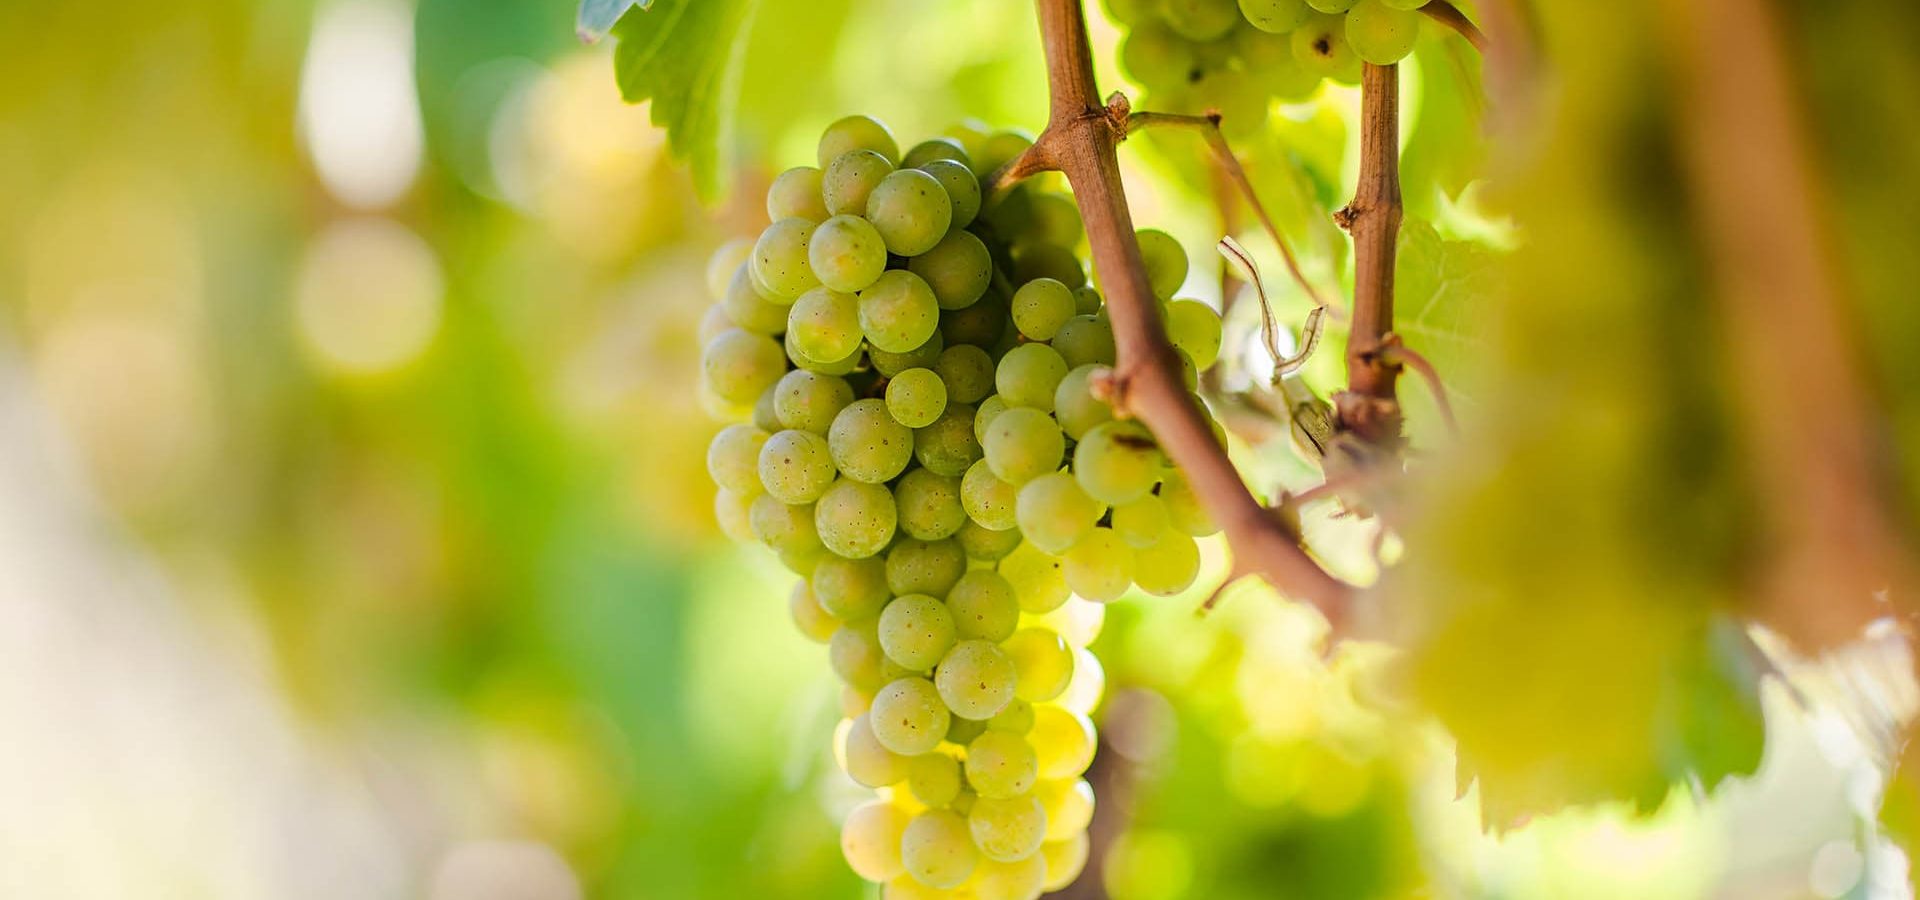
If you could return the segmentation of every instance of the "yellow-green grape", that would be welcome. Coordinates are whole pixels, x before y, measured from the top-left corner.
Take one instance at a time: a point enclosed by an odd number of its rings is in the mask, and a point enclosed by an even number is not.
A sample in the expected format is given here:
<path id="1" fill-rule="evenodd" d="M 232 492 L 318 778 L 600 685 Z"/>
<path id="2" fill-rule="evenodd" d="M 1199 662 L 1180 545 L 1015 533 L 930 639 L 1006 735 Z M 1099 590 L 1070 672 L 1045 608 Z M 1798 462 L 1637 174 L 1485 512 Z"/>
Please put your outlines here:
<path id="1" fill-rule="evenodd" d="M 1247 21 L 1260 31 L 1277 34 L 1289 32 L 1304 22 L 1311 11 L 1304 0 L 1238 0 L 1239 9 Z"/>
<path id="2" fill-rule="evenodd" d="M 849 293 L 860 291 L 872 284 L 886 268 L 887 251 L 878 232 L 866 220 L 854 215 L 836 215 L 826 219 L 816 228 L 809 243 L 808 256 L 809 265 L 819 283 L 833 290 Z"/>
<path id="3" fill-rule="evenodd" d="M 877 557 L 854 559 L 831 556 L 822 560 L 810 577 L 811 594 L 825 612 L 841 620 L 861 619 L 877 615 L 892 596 L 886 584 L 884 561 Z"/>
<path id="4" fill-rule="evenodd" d="M 1111 326 L 1104 318 L 1092 315 L 1077 315 L 1061 326 L 1050 344 L 1060 355 L 1070 369 L 1089 364 L 1111 366 L 1116 360 L 1116 349 Z"/>
<path id="5" fill-rule="evenodd" d="M 775 414 L 785 428 L 825 435 L 838 414 L 853 401 L 852 388 L 843 378 L 804 370 L 793 370 L 783 376 L 775 387 Z"/>
<path id="6" fill-rule="evenodd" d="M 884 401 L 877 398 L 867 398 L 852 402 L 836 415 L 827 433 L 827 443 L 832 462 L 846 477 L 856 481 L 877 484 L 891 480 L 905 470 L 912 457 L 913 439 L 912 430 L 894 420 Z"/>
<path id="7" fill-rule="evenodd" d="M 1144 426 L 1133 420 L 1117 420 L 1100 424 L 1086 431 L 1076 446 L 1073 460 L 1074 476 L 1089 496 L 1108 505 L 1125 504 L 1146 496 L 1160 479 L 1166 465 L 1165 456 Z"/>
<path id="8" fill-rule="evenodd" d="M 830 666 L 841 681 L 861 691 L 877 691 L 887 683 L 884 652 L 879 643 L 877 633 L 877 617 L 843 623 L 829 640 L 828 651 Z"/>
<path id="9" fill-rule="evenodd" d="M 1346 12 L 1356 4 L 1356 0 L 1306 0 L 1309 6 L 1321 13 L 1330 14 L 1338 14 Z"/>
<path id="10" fill-rule="evenodd" d="M 1183 85 L 1197 64 L 1193 45 L 1157 21 L 1139 25 L 1127 34 L 1120 47 L 1121 66 L 1133 80 L 1153 90 L 1169 90 Z"/>
<path id="11" fill-rule="evenodd" d="M 1200 557 L 1194 538 L 1170 526 L 1154 545 L 1134 551 L 1133 568 L 1133 579 L 1143 591 L 1156 596 L 1169 596 L 1182 592 L 1192 585 L 1198 574 Z"/>
<path id="12" fill-rule="evenodd" d="M 746 424 L 733 424 L 716 434 L 709 445 L 706 460 L 708 472 L 718 486 L 733 492 L 750 496 L 763 490 L 758 474 L 758 456 L 769 435 L 757 427 Z"/>
<path id="13" fill-rule="evenodd" d="M 844 154 L 856 150 L 870 150 L 882 156 L 891 164 L 897 164 L 900 158 L 898 143 L 888 128 L 876 119 L 863 115 L 850 115 L 834 122 L 824 130 L 817 149 L 817 163 L 823 167 Z"/>
<path id="14" fill-rule="evenodd" d="M 720 306 L 728 320 L 744 330 L 763 335 L 773 335 L 782 332 L 788 317 L 788 308 L 765 297 L 754 283 L 747 264 L 738 267 L 723 296 Z"/>
<path id="15" fill-rule="evenodd" d="M 1158 0 L 1102 0 L 1101 5 L 1109 17 L 1116 23 L 1129 26 L 1140 26 L 1158 19 L 1163 8 Z"/>
<path id="16" fill-rule="evenodd" d="M 1097 315 L 1101 310 L 1103 305 L 1103 299 L 1098 290 L 1090 286 L 1083 286 L 1073 291 L 1075 302 L 1075 315 Z"/>
<path id="17" fill-rule="evenodd" d="M 1291 42 L 1293 54 L 1304 70 L 1318 77 L 1338 77 L 1358 66 L 1358 58 L 1346 40 L 1343 16 L 1317 13 L 1293 32 Z"/>
<path id="18" fill-rule="evenodd" d="M 1006 557 L 1020 545 L 1022 538 L 1017 529 L 995 530 L 987 529 L 970 518 L 961 528 L 956 537 L 970 559 L 985 562 L 997 561 Z"/>
<path id="19" fill-rule="evenodd" d="M 918 168 L 932 161 L 941 159 L 956 161 L 964 165 L 971 165 L 970 157 L 961 143 L 953 138 L 945 137 L 935 137 L 921 142 L 907 151 L 900 165 L 905 168 Z"/>
<path id="20" fill-rule="evenodd" d="M 973 521 L 986 528 L 1002 531 L 1014 528 L 1017 524 L 1016 506 L 1019 489 L 995 476 L 984 459 L 971 464 L 961 481 L 960 494 L 964 512 Z M 757 478 L 754 485 L 757 490 Z"/>
<path id="21" fill-rule="evenodd" d="M 966 570 L 966 556 L 956 540 L 923 541 L 911 538 L 897 540 L 886 556 L 886 570 L 889 589 L 896 595 L 919 593 L 935 596 L 945 596 Z"/>
<path id="22" fill-rule="evenodd" d="M 1417 10 L 1423 8 L 1431 0 L 1384 0 L 1385 4 L 1392 8 L 1402 10 Z"/>
<path id="23" fill-rule="evenodd" d="M 972 874 L 978 861 L 978 854 L 970 838 L 969 822 L 954 812 L 941 809 L 931 809 L 918 815 L 905 827 L 899 847 L 905 871 L 923 885 L 939 888 L 957 888 Z"/>
<path id="24" fill-rule="evenodd" d="M 808 578 L 820 560 L 829 555 L 821 546 L 802 550 L 784 549 L 775 550 L 776 559 L 790 572 L 803 578 Z"/>
<path id="25" fill-rule="evenodd" d="M 1096 805 L 1096 798 L 1091 786 L 1083 779 L 1073 776 L 1067 776 L 1057 780 L 1043 780 L 1034 788 L 1034 795 L 1040 801 L 1047 818 L 1046 843 L 1068 841 L 1089 827 Z"/>
<path id="26" fill-rule="evenodd" d="M 900 373 L 888 382 L 885 392 L 885 400 L 888 410 L 899 424 L 914 428 L 932 424 L 944 410 L 947 400 L 947 388 L 938 374 L 928 368 L 912 368 Z"/>
<path id="27" fill-rule="evenodd" d="M 998 570 L 1014 588 L 1016 598 L 1023 612 L 1041 614 L 1057 609 L 1070 598 L 1071 592 L 1064 580 L 1063 565 L 1058 558 L 1043 551 L 1029 541 L 1019 545 L 1001 561 Z"/>
<path id="28" fill-rule="evenodd" d="M 1171 28 L 1187 39 L 1202 43 L 1215 40 L 1228 34 L 1241 18 L 1233 0 L 1165 0 L 1165 20 Z"/>
<path id="29" fill-rule="evenodd" d="M 1084 716 L 1052 704 L 1035 706 L 1033 726 L 1027 739 L 1036 751 L 1039 777 L 1051 780 L 1075 778 L 1085 772 L 1091 764 L 1096 750 L 1096 734 L 1093 724 Z"/>
<path id="30" fill-rule="evenodd" d="M 759 540 L 777 551 L 801 553 L 819 548 L 822 544 L 813 521 L 813 508 L 806 505 L 794 505 L 783 503 L 771 495 L 761 494 L 753 500 L 749 513 L 752 531 Z"/>
<path id="31" fill-rule="evenodd" d="M 988 397 L 994 390 L 995 367 L 992 358 L 985 350 L 973 345 L 960 345 L 945 348 L 932 367 L 944 384 L 948 396 L 955 402 L 971 404 L 978 403 Z"/>
<path id="32" fill-rule="evenodd" d="M 891 492 L 884 485 L 866 483 L 841 477 L 816 501 L 814 518 L 818 539 L 828 550 L 842 557 L 859 558 L 875 556 L 893 540 L 897 526 L 897 512 Z"/>
<path id="33" fill-rule="evenodd" d="M 758 540 L 751 526 L 750 509 L 755 496 L 737 493 L 723 488 L 716 492 L 714 507 L 715 517 L 722 533 L 730 539 L 739 542 L 749 542 Z M 1016 542 L 1019 536 L 1014 532 Z"/>
<path id="34" fill-rule="evenodd" d="M 1164 503 L 1157 495 L 1148 494 L 1130 502 L 1114 506 L 1111 518 L 1111 528 L 1127 545 L 1137 550 L 1152 546 L 1160 540 L 1164 532 L 1171 528 L 1171 522 Z"/>
<path id="35" fill-rule="evenodd" d="M 705 285 L 710 296 L 717 299 L 723 297 L 732 278 L 742 266 L 746 264 L 751 256 L 754 240 L 747 238 L 734 238 L 720 245 L 710 257 L 705 272 Z M 775 220 L 785 216 L 773 216 Z"/>
<path id="36" fill-rule="evenodd" d="M 1079 209 L 1069 195 L 1053 192 L 1038 192 L 1033 195 L 1027 234 L 1031 239 L 1065 249 L 1069 249 L 1078 245 L 1084 235 Z"/>
<path id="37" fill-rule="evenodd" d="M 981 457 L 981 446 L 974 438 L 972 424 L 974 410 L 972 406 L 951 401 L 934 424 L 913 431 L 913 457 L 924 467 L 941 475 L 961 476 L 972 463 Z"/>
<path id="38" fill-rule="evenodd" d="M 900 169 L 886 176 L 869 194 L 865 217 L 882 236 L 887 251 L 902 256 L 915 256 L 929 251 L 945 236 L 952 221 L 951 199 L 942 183 L 931 175 L 918 169 Z"/>
<path id="39" fill-rule="evenodd" d="M 751 415 L 751 424 L 770 434 L 782 429 L 774 409 L 774 386 L 779 379 L 775 378 L 773 383 L 769 384 L 755 400 Z"/>
<path id="40" fill-rule="evenodd" d="M 1014 696 L 1016 677 L 1014 663 L 1006 652 L 992 642 L 978 639 L 958 641 L 940 663 L 934 676 L 940 697 L 955 715 L 974 720 L 985 720 L 999 712 Z"/>
<path id="41" fill-rule="evenodd" d="M 1037 241 L 1014 246 L 1013 252 L 1014 261 L 1013 280 L 1018 285 L 1042 278 L 1050 278 L 1061 282 L 1072 290 L 1086 285 L 1087 279 L 1079 258 L 1071 249 L 1051 243 Z"/>
<path id="42" fill-rule="evenodd" d="M 923 468 L 915 468 L 901 478 L 894 488 L 897 508 L 899 529 L 915 539 L 926 541 L 938 541 L 953 536 L 967 518 L 961 499 L 961 479 L 938 474 Z"/>
<path id="43" fill-rule="evenodd" d="M 1232 41 L 1233 50 L 1240 57 L 1245 74 L 1273 97 L 1283 102 L 1299 102 L 1309 99 L 1318 88 L 1321 78 L 1303 68 L 1293 54 L 1290 34 L 1272 34 L 1253 27 L 1236 31 Z M 1307 10 L 1303 0 L 1289 0 L 1303 11 L 1303 21 Z"/>
<path id="44" fill-rule="evenodd" d="M 891 681 L 876 692 L 870 714 L 873 733 L 882 745 L 896 753 L 909 756 L 930 752 L 940 743 L 948 729 L 950 713 L 933 684 L 924 678 L 906 677 Z"/>
<path id="45" fill-rule="evenodd" d="M 1025 793 L 1033 787 L 1038 771 L 1035 752 L 1020 735 L 1008 731 L 994 730 L 990 728 L 967 745 L 965 768 L 968 784 L 983 798 L 1011 798 Z"/>
<path id="46" fill-rule="evenodd" d="M 942 134 L 957 140 L 965 148 L 970 156 L 977 156 L 978 150 L 992 132 L 991 127 L 982 120 L 972 117 L 966 117 L 948 126 Z"/>
<path id="47" fill-rule="evenodd" d="M 988 427 L 983 447 L 985 458 L 995 475 L 1010 484 L 1021 485 L 1055 471 L 1060 467 L 1064 453 L 1064 438 L 1056 422 L 1041 409 L 1022 407 L 1008 409 L 995 417 Z"/>
<path id="48" fill-rule="evenodd" d="M 1006 299 L 989 290 L 979 301 L 963 309 L 945 311 L 941 317 L 940 330 L 948 345 L 971 345 L 991 350 L 999 347 L 1007 336 L 1010 326 Z"/>
<path id="49" fill-rule="evenodd" d="M 874 347 L 896 353 L 903 353 L 921 346 L 935 333 L 939 324 L 939 307 L 931 288 L 918 276 L 904 270 L 885 271 L 871 286 L 859 293 L 858 313 L 863 334 Z"/>
<path id="50" fill-rule="evenodd" d="M 809 247 L 818 223 L 795 217 L 775 221 L 764 230 L 756 243 L 750 265 L 752 277 L 774 302 L 791 301 L 820 283 L 808 262 Z"/>
<path id="51" fill-rule="evenodd" d="M 728 329 L 737 325 L 721 304 L 708 307 L 699 324 L 697 331 L 697 338 L 702 347 Z"/>
<path id="52" fill-rule="evenodd" d="M 923 884 L 912 876 L 903 874 L 887 881 L 882 885 L 881 900 L 949 900 L 956 896 L 956 892 Z"/>
<path id="53" fill-rule="evenodd" d="M 858 368 L 860 360 L 858 349 L 837 361 L 818 360 L 799 350 L 795 343 L 795 335 L 790 329 L 784 337 L 784 348 L 787 358 L 800 368 L 828 375 L 843 376 L 850 374 Z"/>
<path id="54" fill-rule="evenodd" d="M 1135 552 L 1109 528 L 1095 528 L 1068 551 L 1064 559 L 1064 575 L 1073 592 L 1087 599 L 1106 602 L 1117 599 L 1125 593 L 1135 577 Z"/>
<path id="55" fill-rule="evenodd" d="M 702 355 L 704 382 L 715 395 L 731 403 L 744 405 L 753 403 L 786 372 L 786 360 L 780 346 L 770 338 L 736 328 L 725 331 L 706 345 Z"/>
<path id="56" fill-rule="evenodd" d="M 938 750 L 907 759 L 905 777 L 910 793 L 922 803 L 931 808 L 943 808 L 949 806 L 959 794 L 961 787 L 961 771 L 959 762 L 952 756 Z"/>
<path id="57" fill-rule="evenodd" d="M 1013 662 L 1016 673 L 1015 696 L 1033 704 L 1053 699 L 1063 692 L 1071 677 L 1074 663 L 1073 651 L 1058 634 L 1048 629 L 1033 627 L 1020 630 L 1003 642 L 1002 647 Z"/>
<path id="58" fill-rule="evenodd" d="M 1106 507 L 1087 494 L 1073 475 L 1065 472 L 1051 472 L 1032 480 L 1021 488 L 1016 500 L 1016 520 L 1027 541 L 1039 550 L 1056 555 L 1064 554 L 1086 536 L 1105 512 Z"/>
<path id="59" fill-rule="evenodd" d="M 979 735 L 985 732 L 987 725 L 985 720 L 971 720 L 958 715 L 953 715 L 945 741 L 960 747 L 963 747 Z"/>
<path id="60" fill-rule="evenodd" d="M 871 193 L 885 177 L 894 171 L 894 166 L 883 156 L 870 150 L 856 150 L 838 157 L 825 166 L 822 184 L 824 204 L 831 214 L 864 215 Z"/>
<path id="61" fill-rule="evenodd" d="M 907 778 L 909 759 L 888 749 L 879 742 L 871 730 L 870 715 L 862 714 L 853 719 L 845 730 L 842 742 L 842 760 L 845 771 L 856 782 L 871 789 L 897 784 Z"/>
<path id="62" fill-rule="evenodd" d="M 984 243 L 972 233 L 955 227 L 930 249 L 908 260 L 908 271 L 922 278 L 934 293 L 938 306 L 944 310 L 956 310 L 971 306 L 985 293 L 991 282 L 993 268 L 990 254 Z"/>
<path id="63" fill-rule="evenodd" d="M 947 194 L 951 205 L 951 228 L 956 230 L 964 228 L 971 224 L 979 214 L 983 199 L 981 187 L 975 169 L 959 161 L 943 159 L 937 159 L 918 166 L 940 183 Z"/>
<path id="64" fill-rule="evenodd" d="M 1021 334 L 1033 341 L 1050 341 L 1065 322 L 1076 314 L 1075 293 L 1063 283 L 1055 279 L 1043 278 L 1026 283 L 1015 292 L 1011 302 L 1011 312 L 1014 324 Z"/>
<path id="65" fill-rule="evenodd" d="M 1059 891 L 1073 884 L 1084 871 L 1090 852 L 1090 839 L 1084 831 L 1062 841 L 1044 843 L 1039 854 L 1046 864 L 1046 878 L 1042 888 L 1046 891 Z"/>
<path id="66" fill-rule="evenodd" d="M 1135 232 L 1150 285 L 1156 297 L 1164 299 L 1172 297 L 1184 283 L 1188 273 L 1189 263 L 1185 251 L 1176 239 L 1166 232 L 1156 229 L 1142 229 Z"/>
<path id="67" fill-rule="evenodd" d="M 932 367 L 945 347 L 942 335 L 937 330 L 926 342 L 904 353 L 892 353 L 876 348 L 870 348 L 867 355 L 875 371 L 884 377 L 891 378 L 908 369 Z"/>
<path id="68" fill-rule="evenodd" d="M 984 441 L 986 431 L 993 419 L 1008 408 L 1008 404 L 997 395 L 992 395 L 981 401 L 977 408 L 974 421 L 973 430 L 977 441 Z"/>
<path id="69" fill-rule="evenodd" d="M 759 457 L 759 476 L 768 493 L 777 500 L 792 505 L 802 505 L 814 502 L 832 482 L 835 476 L 834 464 L 826 442 L 820 435 L 795 429 L 786 429 L 772 435 L 762 447 Z"/>
<path id="70" fill-rule="evenodd" d="M 1003 731 L 1018 735 L 1026 735 L 1032 728 L 1034 721 L 1034 704 L 1016 697 L 1006 707 L 987 722 L 989 730 Z"/>
<path id="71" fill-rule="evenodd" d="M 968 815 L 968 826 L 975 845 L 984 857 L 1001 861 L 1016 861 L 1032 855 L 1039 850 L 1046 831 L 1045 814 L 1037 798 L 1028 794 L 1009 798 L 978 797 Z"/>
<path id="72" fill-rule="evenodd" d="M 1044 890 L 1046 866 L 1040 854 L 1036 853 L 1024 859 L 1010 862 L 983 860 L 970 883 L 973 900 L 1036 900 Z"/>
<path id="73" fill-rule="evenodd" d="M 817 643 L 827 643 L 841 623 L 820 605 L 806 581 L 796 582 L 790 593 L 789 610 L 796 627 L 804 637 Z"/>
<path id="74" fill-rule="evenodd" d="M 1211 367 L 1218 358 L 1222 339 L 1221 317 L 1211 308 L 1198 300 L 1175 300 L 1167 306 L 1167 332 L 1172 343 L 1191 357 L 1197 367 L 1203 370 Z"/>
<path id="75" fill-rule="evenodd" d="M 767 194 L 766 203 L 769 219 L 773 221 L 798 217 L 819 223 L 830 216 L 822 198 L 823 170 L 809 165 L 787 169 L 774 179 Z"/>
<path id="76" fill-rule="evenodd" d="M 1415 10 L 1395 7 L 1381 0 L 1359 0 L 1346 15 L 1345 32 L 1349 45 L 1363 61 L 1377 65 L 1392 65 L 1411 53 L 1419 35 L 1422 16 Z"/>
<path id="77" fill-rule="evenodd" d="M 975 171 L 981 173 L 994 173 L 1023 153 L 1033 144 L 1033 135 L 1017 130 L 1001 130 L 989 135 L 974 154 L 977 165 Z"/>
<path id="78" fill-rule="evenodd" d="M 1100 365 L 1088 363 L 1078 366 L 1068 371 L 1055 390 L 1053 408 L 1057 422 L 1068 437 L 1078 441 L 1092 428 L 1113 419 L 1110 405 L 1094 397 L 1090 386 L 1094 373 L 1100 369 Z"/>
<path id="79" fill-rule="evenodd" d="M 835 291 L 823 286 L 804 293 L 786 312 L 785 322 L 789 340 L 798 351 L 815 360 L 841 360 L 858 351 L 863 336 L 860 329 L 857 298 L 851 294 Z"/>
<path id="80" fill-rule="evenodd" d="M 842 825 L 841 844 L 843 854 L 852 870 L 863 879 L 877 882 L 887 880 L 907 872 L 902 857 L 903 837 L 911 818 L 903 808 L 884 800 L 873 800 L 854 808 Z"/>
<path id="81" fill-rule="evenodd" d="M 1014 348 L 1003 356 L 995 372 L 995 385 L 998 393 L 1009 406 L 1030 408 L 1048 412 L 1052 411 L 1055 392 L 1069 369 L 1059 353 L 1044 343 L 1027 343 Z"/>
<path id="82" fill-rule="evenodd" d="M 1083 646 L 1075 648 L 1075 669 L 1066 691 L 1054 701 L 1063 708 L 1082 715 L 1090 715 L 1098 706 L 1104 694 L 1105 674 L 1097 656 Z M 1087 603 L 1095 610 L 1104 610 L 1099 604 Z"/>
<path id="83" fill-rule="evenodd" d="M 907 669 L 915 671 L 926 671 L 938 664 L 955 642 L 955 628 L 953 616 L 941 601 L 925 594 L 907 594 L 899 597 L 886 605 L 879 618 L 878 636 L 887 657 Z"/>
<path id="84" fill-rule="evenodd" d="M 1165 505 L 1170 520 L 1174 527 L 1188 535 L 1198 537 L 1214 534 L 1218 529 L 1184 475 L 1177 470 L 1170 470 L 1165 473 L 1158 495 Z"/>

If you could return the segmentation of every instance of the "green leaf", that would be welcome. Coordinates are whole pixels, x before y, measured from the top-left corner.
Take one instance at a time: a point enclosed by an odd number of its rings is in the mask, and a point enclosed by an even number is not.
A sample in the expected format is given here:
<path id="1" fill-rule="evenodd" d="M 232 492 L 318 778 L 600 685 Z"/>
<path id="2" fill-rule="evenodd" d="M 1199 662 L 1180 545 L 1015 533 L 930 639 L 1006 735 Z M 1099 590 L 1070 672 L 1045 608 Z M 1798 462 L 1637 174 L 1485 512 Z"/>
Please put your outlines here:
<path id="1" fill-rule="evenodd" d="M 723 191 L 733 150 L 732 137 L 748 35 L 758 0 L 659 0 L 649 8 L 628 9 L 611 31 L 619 41 L 615 54 L 616 78 L 625 99 L 633 103 L 651 101 L 651 122 L 666 129 L 673 154 L 690 165 L 696 189 L 703 199 L 712 200 Z"/>
<path id="2" fill-rule="evenodd" d="M 644 10 L 650 7 L 655 0 L 581 0 L 577 18 L 576 31 L 583 40 L 595 41 L 604 36 L 629 8 L 637 7 Z"/>
<path id="3" fill-rule="evenodd" d="M 1424 355 L 1439 372 L 1455 403 L 1473 403 L 1479 393 L 1474 370 L 1476 363 L 1484 365 L 1485 342 L 1481 331 L 1487 320 L 1491 300 L 1498 288 L 1501 253 L 1474 241 L 1445 239 L 1426 221 L 1409 219 L 1401 229 L 1396 260 L 1394 330 L 1410 348 Z M 1410 422 L 1425 423 L 1437 421 L 1426 389 L 1409 377 L 1401 391 L 1408 408 Z"/>

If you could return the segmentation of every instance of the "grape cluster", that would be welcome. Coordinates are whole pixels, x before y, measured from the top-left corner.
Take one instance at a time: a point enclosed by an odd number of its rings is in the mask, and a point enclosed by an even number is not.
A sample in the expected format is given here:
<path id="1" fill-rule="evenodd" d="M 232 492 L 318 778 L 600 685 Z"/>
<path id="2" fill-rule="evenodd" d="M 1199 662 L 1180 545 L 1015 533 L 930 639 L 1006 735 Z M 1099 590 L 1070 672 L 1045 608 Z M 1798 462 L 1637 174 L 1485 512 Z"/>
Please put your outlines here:
<path id="1" fill-rule="evenodd" d="M 1268 98 L 1295 101 L 1307 99 L 1325 78 L 1357 85 L 1362 61 L 1387 66 L 1410 55 L 1420 31 L 1422 14 L 1418 10 L 1429 0 L 1237 0 L 1160 0 L 1105 0 L 1109 14 L 1129 30 L 1119 52 L 1124 72 L 1149 91 L 1148 103 L 1161 110 L 1196 113 L 1215 107 L 1223 113 L 1222 127 L 1248 127 L 1263 121 Z"/>
<path id="2" fill-rule="evenodd" d="M 885 884 L 885 897 L 1030 898 L 1070 883 L 1085 864 L 1094 794 L 1082 776 L 1093 760 L 1100 668 L 1089 651 L 1102 607 L 1133 587 L 1163 596 L 1189 587 L 1200 563 L 1195 539 L 1214 530 L 1187 484 L 1139 422 L 1117 418 L 1095 391 L 1116 353 L 1103 302 L 1081 265 L 1082 224 L 1071 198 L 1028 181 L 983 208 L 978 171 L 993 171 L 1031 143 L 1021 134 L 964 127 L 901 152 L 892 134 L 876 120 L 856 115 L 831 124 L 820 140 L 817 166 L 793 168 L 774 179 L 766 199 L 771 223 L 755 241 L 722 247 L 708 272 L 718 302 L 703 324 L 703 383 L 715 406 L 744 420 L 720 430 L 708 450 L 719 522 L 733 538 L 764 543 L 797 575 L 789 610 L 800 631 L 827 646 L 832 667 L 844 683 L 838 757 L 849 777 L 879 794 L 849 814 L 841 832 L 844 856 L 861 877 Z M 1220 319 L 1200 301 L 1157 299 L 1168 330 L 1191 379 L 1219 355 Z M 1186 277 L 1187 258 L 1172 237 L 1150 229 L 1137 235 L 1157 297 L 1170 299 Z"/>

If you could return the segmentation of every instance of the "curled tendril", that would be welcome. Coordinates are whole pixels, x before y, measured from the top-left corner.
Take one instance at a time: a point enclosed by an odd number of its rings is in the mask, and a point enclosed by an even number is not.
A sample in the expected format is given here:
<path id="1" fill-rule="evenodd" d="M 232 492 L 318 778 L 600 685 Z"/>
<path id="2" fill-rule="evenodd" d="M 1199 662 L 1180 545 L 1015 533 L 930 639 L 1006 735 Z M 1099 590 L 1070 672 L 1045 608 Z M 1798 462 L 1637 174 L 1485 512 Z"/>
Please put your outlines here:
<path id="1" fill-rule="evenodd" d="M 1309 312 L 1303 324 L 1297 351 L 1291 355 L 1282 354 L 1278 342 L 1278 326 L 1257 265 L 1245 248 L 1229 235 L 1220 240 L 1218 247 L 1223 256 L 1236 266 L 1244 279 L 1255 288 L 1262 316 L 1262 333 L 1263 341 L 1274 363 L 1271 383 L 1278 384 L 1286 376 L 1301 368 L 1316 349 L 1324 329 L 1325 305 L 1319 305 Z"/>

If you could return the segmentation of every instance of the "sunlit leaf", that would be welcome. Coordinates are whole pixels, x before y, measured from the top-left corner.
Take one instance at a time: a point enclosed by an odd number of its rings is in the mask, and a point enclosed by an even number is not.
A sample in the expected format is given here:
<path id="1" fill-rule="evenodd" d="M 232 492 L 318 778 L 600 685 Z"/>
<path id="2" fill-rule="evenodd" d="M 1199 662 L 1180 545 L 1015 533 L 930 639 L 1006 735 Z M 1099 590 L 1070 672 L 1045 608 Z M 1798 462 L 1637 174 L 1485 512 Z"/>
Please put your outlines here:
<path id="1" fill-rule="evenodd" d="M 615 54 L 616 77 L 625 100 L 635 103 L 651 101 L 651 121 L 667 130 L 671 151 L 690 165 L 696 189 L 707 199 L 715 198 L 724 187 L 749 29 L 758 0 L 662 0 L 648 8 L 630 8 L 611 30 L 619 42 Z"/>

